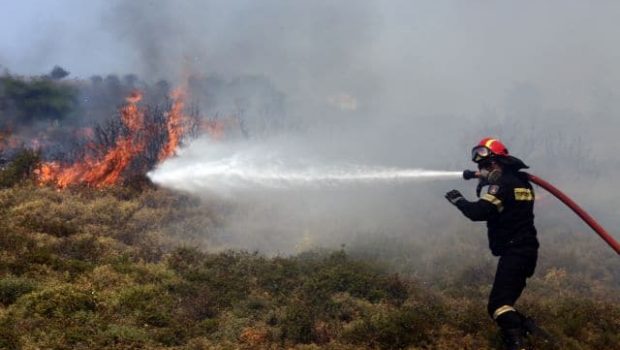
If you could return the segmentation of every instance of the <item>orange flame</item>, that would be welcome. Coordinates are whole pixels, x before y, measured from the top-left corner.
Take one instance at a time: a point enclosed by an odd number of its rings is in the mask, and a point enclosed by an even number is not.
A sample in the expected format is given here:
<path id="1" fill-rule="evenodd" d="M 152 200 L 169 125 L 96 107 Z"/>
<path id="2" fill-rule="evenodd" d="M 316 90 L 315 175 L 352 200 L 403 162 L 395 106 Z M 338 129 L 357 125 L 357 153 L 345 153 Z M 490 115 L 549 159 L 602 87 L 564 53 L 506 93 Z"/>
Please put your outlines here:
<path id="1" fill-rule="evenodd" d="M 59 188 L 64 188 L 72 184 L 84 184 L 95 187 L 109 186 L 117 183 L 123 172 L 135 157 L 144 149 L 145 145 L 139 136 L 139 132 L 143 129 L 144 113 L 136 104 L 142 99 L 142 94 L 138 91 L 134 91 L 126 98 L 127 104 L 121 110 L 121 119 L 128 130 L 128 134 L 118 139 L 115 145 L 100 160 L 90 157 L 64 168 L 55 162 L 43 163 L 39 170 L 39 183 L 55 183 Z"/>
<path id="2" fill-rule="evenodd" d="M 82 184 L 97 188 L 114 185 L 120 182 L 125 171 L 138 155 L 145 151 L 150 137 L 156 136 L 145 125 L 145 110 L 137 106 L 143 95 L 138 91 L 134 91 L 126 99 L 126 105 L 122 107 L 120 112 L 121 120 L 127 131 L 124 135 L 120 136 L 112 147 L 99 157 L 92 154 L 102 154 L 94 143 L 90 143 L 86 146 L 94 152 L 78 162 L 68 165 L 64 165 L 57 162 L 44 162 L 37 171 L 40 184 L 53 184 L 62 189 L 74 184 Z M 185 104 L 187 96 L 187 85 L 180 88 L 174 89 L 171 94 L 172 104 L 169 111 L 165 114 L 167 139 L 157 155 L 157 161 L 160 162 L 174 155 L 182 140 L 187 128 L 189 117 L 184 114 Z M 222 138 L 226 129 L 232 125 L 239 125 L 238 118 L 229 117 L 219 119 L 205 120 L 199 125 L 199 129 L 217 140 Z M 86 138 L 91 140 L 95 137 L 93 129 L 77 130 L 76 135 L 82 135 Z"/>
<path id="3" fill-rule="evenodd" d="M 162 161 L 174 155 L 176 150 L 180 143 L 185 130 L 184 131 L 185 117 L 183 113 L 185 105 L 185 101 L 187 94 L 184 88 L 178 88 L 172 91 L 171 96 L 173 102 L 170 110 L 167 114 L 167 123 L 168 141 L 161 150 L 161 151 L 157 160 Z"/>

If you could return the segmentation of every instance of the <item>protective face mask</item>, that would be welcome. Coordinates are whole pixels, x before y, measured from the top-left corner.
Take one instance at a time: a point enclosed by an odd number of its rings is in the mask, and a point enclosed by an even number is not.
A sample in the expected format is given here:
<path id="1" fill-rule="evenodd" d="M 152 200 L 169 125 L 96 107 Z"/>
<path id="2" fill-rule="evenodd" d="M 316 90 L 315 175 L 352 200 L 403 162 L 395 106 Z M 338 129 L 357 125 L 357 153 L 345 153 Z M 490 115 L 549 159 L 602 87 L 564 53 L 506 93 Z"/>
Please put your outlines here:
<path id="1" fill-rule="evenodd" d="M 485 168 L 479 171 L 479 177 L 483 179 L 488 180 L 489 172 L 489 170 Z"/>
<path id="2" fill-rule="evenodd" d="M 490 170 L 486 168 L 484 168 L 479 171 L 479 177 L 484 180 L 489 184 L 497 184 L 502 174 L 502 173 L 501 169 L 496 169 Z"/>

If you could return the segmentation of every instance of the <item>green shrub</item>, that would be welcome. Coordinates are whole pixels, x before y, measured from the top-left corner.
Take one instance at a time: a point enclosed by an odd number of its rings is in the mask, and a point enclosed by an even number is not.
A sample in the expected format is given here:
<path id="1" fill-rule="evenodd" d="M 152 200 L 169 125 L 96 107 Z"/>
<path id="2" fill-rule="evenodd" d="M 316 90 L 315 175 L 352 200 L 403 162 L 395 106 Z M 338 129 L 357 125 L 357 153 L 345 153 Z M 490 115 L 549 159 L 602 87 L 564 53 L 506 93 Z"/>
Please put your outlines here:
<path id="1" fill-rule="evenodd" d="M 280 326 L 282 330 L 282 338 L 289 340 L 295 343 L 301 343 L 306 344 L 315 340 L 314 326 L 318 316 L 314 307 L 305 303 L 298 301 L 296 301 L 287 306 L 285 314 L 281 322 Z"/>
<path id="2" fill-rule="evenodd" d="M 0 349 L 15 350 L 22 349 L 18 330 L 15 326 L 16 324 L 16 320 L 12 318 L 8 317 L 2 317 L 0 320 Z"/>
<path id="3" fill-rule="evenodd" d="M 168 265 L 174 270 L 182 274 L 186 275 L 199 268 L 203 264 L 205 260 L 207 255 L 199 250 L 198 248 L 194 247 L 181 246 L 175 249 L 170 255 L 167 260 Z"/>
<path id="4" fill-rule="evenodd" d="M 19 300 L 19 305 L 23 310 L 23 316 L 27 317 L 34 316 L 39 316 L 47 318 L 54 318 L 65 319 L 73 314 L 81 311 L 94 312 L 96 308 L 96 303 L 92 292 L 78 288 L 70 284 L 59 284 L 47 287 L 35 292 L 29 293 Z"/>
<path id="5" fill-rule="evenodd" d="M 432 313 L 430 309 L 420 306 L 417 307 L 405 306 L 398 308 L 379 308 L 375 311 L 365 315 L 362 319 L 354 321 L 345 329 L 344 338 L 353 343 L 361 345 L 366 344 L 384 349 L 400 349 L 405 348 L 411 345 L 424 346 L 430 343 L 431 339 L 431 333 L 441 322 L 442 318 Z"/>
<path id="6" fill-rule="evenodd" d="M 148 342 L 150 338 L 149 332 L 142 328 L 134 326 L 114 324 L 112 324 L 104 330 L 100 336 L 102 339 L 101 341 L 103 345 L 109 346 L 117 344 L 127 344 L 140 345 Z"/>
<path id="7" fill-rule="evenodd" d="M 11 276 L 8 276 L 0 279 L 0 303 L 5 306 L 7 306 L 15 302 L 19 297 L 23 295 L 31 292 L 36 289 L 36 285 L 35 281 L 27 278 L 23 278 Z"/>
<path id="8" fill-rule="evenodd" d="M 0 170 L 0 188 L 4 188 L 11 187 L 22 181 L 31 177 L 35 169 L 39 168 L 40 158 L 39 152 L 28 149 L 23 149 L 15 155 L 9 164 L 4 169 Z"/>
<path id="9" fill-rule="evenodd" d="M 587 339 L 593 347 L 603 349 L 612 346 L 620 344 L 620 335 L 617 330 L 620 325 L 620 307 L 617 306 L 611 307 L 607 305 L 602 305 L 591 300 L 579 298 L 569 298 L 557 302 L 556 309 L 551 312 L 556 313 L 556 321 L 561 330 L 564 335 L 582 341 Z"/>
<path id="10" fill-rule="evenodd" d="M 34 198 L 13 207 L 9 213 L 12 217 L 14 222 L 24 229 L 30 231 L 47 233 L 59 237 L 69 236 L 77 232 L 78 227 L 74 222 L 80 215 L 83 210 L 79 204 L 72 201 L 62 201 L 59 203 L 51 201 L 47 198 Z"/>
<path id="11" fill-rule="evenodd" d="M 78 90 L 72 85 L 57 81 L 45 76 L 32 78 L 25 78 L 17 76 L 7 75 L 0 76 L 0 97 L 13 105 L 15 109 L 15 115 L 22 122 L 28 123 L 43 120 L 60 120 L 67 117 L 77 106 L 77 100 Z"/>
<path id="12" fill-rule="evenodd" d="M 168 294 L 163 290 L 155 285 L 148 285 L 140 285 L 132 286 L 121 291 L 119 298 L 119 305 L 118 312 L 134 317 L 139 324 L 145 324 L 156 327 L 163 327 L 170 324 L 172 317 L 172 300 Z"/>
<path id="13" fill-rule="evenodd" d="M 367 299 L 373 302 L 388 299 L 398 304 L 405 300 L 408 294 L 406 285 L 396 276 L 385 274 L 375 266 L 363 262 L 350 260 L 344 252 L 340 251 L 329 255 L 315 267 L 315 271 L 307 279 L 304 286 L 306 298 L 317 303 L 329 300 L 330 296 L 335 293 L 346 292 L 355 297 Z"/>

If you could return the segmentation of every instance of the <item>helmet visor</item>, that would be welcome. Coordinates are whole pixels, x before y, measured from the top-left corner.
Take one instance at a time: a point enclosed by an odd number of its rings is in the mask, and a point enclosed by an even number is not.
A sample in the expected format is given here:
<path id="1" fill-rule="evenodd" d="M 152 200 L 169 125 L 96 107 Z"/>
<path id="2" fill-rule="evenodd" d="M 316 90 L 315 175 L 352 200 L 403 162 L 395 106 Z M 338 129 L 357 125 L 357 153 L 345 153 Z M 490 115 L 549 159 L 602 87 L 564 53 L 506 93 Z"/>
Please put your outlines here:
<path id="1" fill-rule="evenodd" d="M 478 146 L 473 148 L 472 153 L 472 161 L 477 163 L 481 161 L 482 160 L 487 159 L 491 154 L 491 152 L 487 147 L 483 146 Z"/>

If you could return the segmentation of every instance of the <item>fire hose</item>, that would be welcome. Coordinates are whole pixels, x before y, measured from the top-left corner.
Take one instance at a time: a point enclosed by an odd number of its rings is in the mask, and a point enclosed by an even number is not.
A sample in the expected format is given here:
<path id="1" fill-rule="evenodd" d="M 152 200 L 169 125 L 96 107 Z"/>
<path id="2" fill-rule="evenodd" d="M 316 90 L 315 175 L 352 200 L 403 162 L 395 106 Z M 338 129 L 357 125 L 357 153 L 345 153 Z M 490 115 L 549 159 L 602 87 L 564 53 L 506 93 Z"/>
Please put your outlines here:
<path id="1" fill-rule="evenodd" d="M 575 202 L 557 188 L 546 181 L 536 176 L 526 173 L 530 181 L 546 190 L 553 195 L 567 206 L 577 215 L 601 237 L 616 253 L 620 255 L 620 244 L 590 215 Z M 471 170 L 465 170 L 463 173 L 463 178 L 467 180 L 479 177 L 479 173 Z"/>

